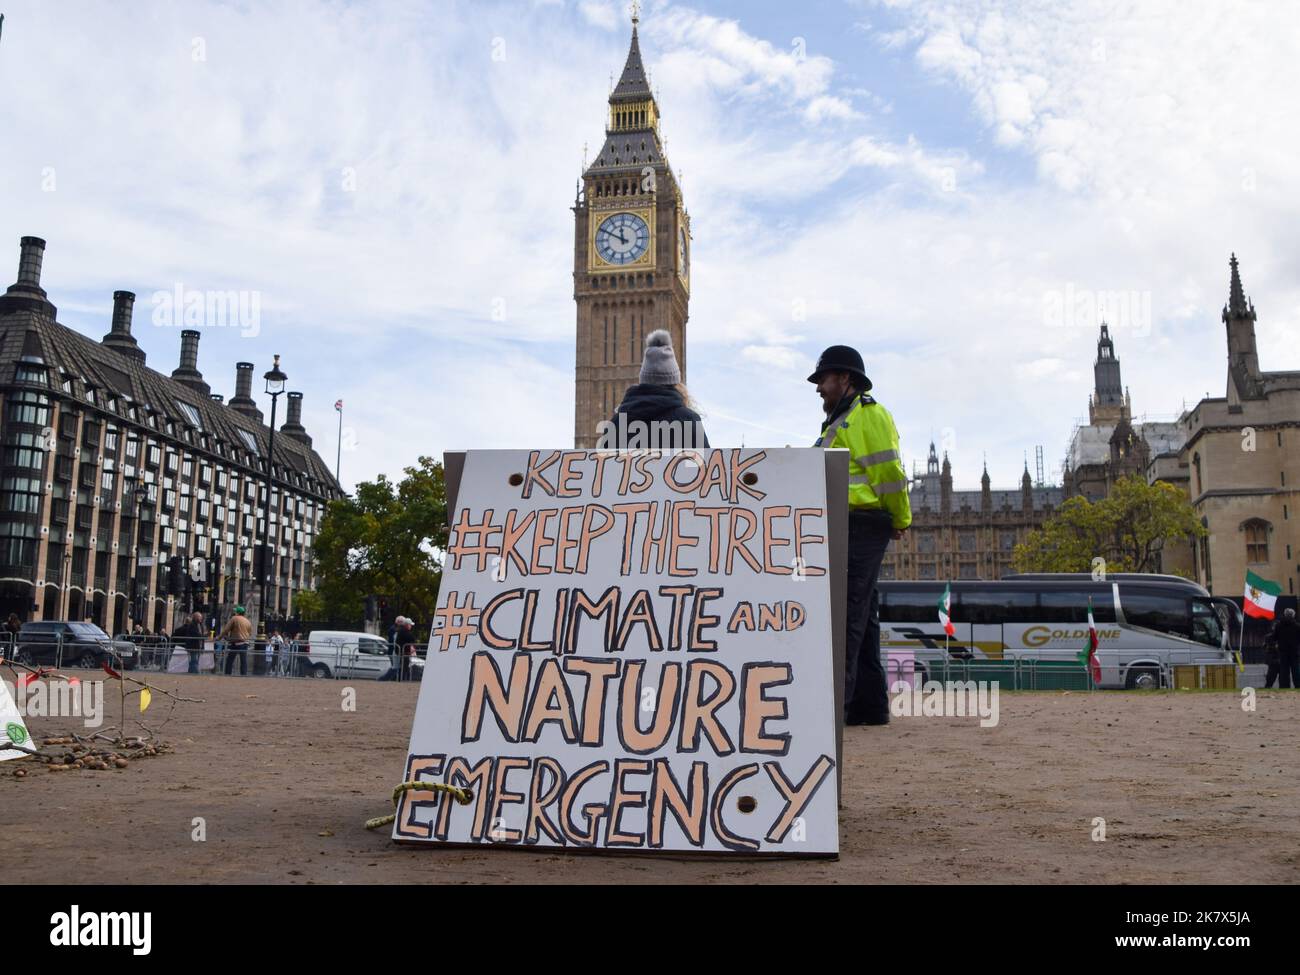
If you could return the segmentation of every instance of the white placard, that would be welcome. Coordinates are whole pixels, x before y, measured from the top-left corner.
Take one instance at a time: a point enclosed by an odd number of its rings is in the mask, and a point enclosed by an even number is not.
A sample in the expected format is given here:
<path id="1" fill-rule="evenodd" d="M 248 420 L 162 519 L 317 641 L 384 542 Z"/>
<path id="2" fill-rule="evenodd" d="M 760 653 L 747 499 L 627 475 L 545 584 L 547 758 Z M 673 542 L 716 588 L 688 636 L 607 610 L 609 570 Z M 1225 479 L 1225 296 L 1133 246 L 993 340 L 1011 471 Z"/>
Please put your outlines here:
<path id="1" fill-rule="evenodd" d="M 758 854 L 832 855 L 838 852 L 838 800 L 824 453 L 816 449 L 690 451 L 470 451 L 466 457 L 403 779 L 466 786 L 474 797 L 466 806 L 433 792 L 407 792 L 400 802 L 393 839 L 416 842 Z"/>
<path id="2" fill-rule="evenodd" d="M 32 748 L 31 739 L 23 718 L 6 683 L 0 680 L 0 761 L 27 757 L 27 753 L 6 747 L 12 742 Z"/>

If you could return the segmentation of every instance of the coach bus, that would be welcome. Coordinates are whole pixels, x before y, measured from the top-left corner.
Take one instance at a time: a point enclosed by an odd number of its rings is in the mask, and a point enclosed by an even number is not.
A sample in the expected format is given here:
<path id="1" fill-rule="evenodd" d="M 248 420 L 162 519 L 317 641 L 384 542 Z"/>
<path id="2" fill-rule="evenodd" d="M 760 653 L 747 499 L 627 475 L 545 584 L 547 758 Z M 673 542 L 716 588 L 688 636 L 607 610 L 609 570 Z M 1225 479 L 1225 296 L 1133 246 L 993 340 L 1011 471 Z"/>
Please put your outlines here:
<path id="1" fill-rule="evenodd" d="M 951 581 L 950 618 L 956 634 L 947 639 L 938 618 L 938 604 L 947 583 L 932 581 L 880 581 L 881 651 L 912 650 L 917 670 L 925 677 L 946 657 L 962 660 L 1000 660 L 1073 661 L 1086 644 L 1088 603 L 1091 598 L 1103 688 L 1156 688 L 1167 666 L 1232 662 L 1230 638 L 1239 624 L 1239 610 L 1230 599 L 1211 596 L 1202 586 L 1181 577 L 1120 573 L 1095 582 L 1089 574 L 1044 574 L 1013 575 L 998 581 Z"/>

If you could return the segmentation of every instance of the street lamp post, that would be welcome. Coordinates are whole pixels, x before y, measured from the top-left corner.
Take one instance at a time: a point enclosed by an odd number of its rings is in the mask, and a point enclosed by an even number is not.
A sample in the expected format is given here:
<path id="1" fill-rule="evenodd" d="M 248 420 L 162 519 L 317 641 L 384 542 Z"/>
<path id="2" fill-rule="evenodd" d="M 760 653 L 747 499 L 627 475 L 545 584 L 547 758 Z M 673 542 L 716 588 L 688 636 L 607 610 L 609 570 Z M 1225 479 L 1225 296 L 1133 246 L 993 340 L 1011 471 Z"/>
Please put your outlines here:
<path id="1" fill-rule="evenodd" d="M 266 392 L 272 399 L 268 453 L 266 460 L 266 494 L 263 510 L 264 530 L 260 563 L 261 586 L 260 591 L 260 623 L 265 633 L 267 613 L 268 579 L 271 559 L 270 548 L 271 525 L 269 517 L 273 484 L 274 446 L 277 399 L 286 389 L 287 377 L 279 368 L 280 356 L 275 354 L 273 368 L 264 375 Z"/>
<path id="2" fill-rule="evenodd" d="M 147 610 L 142 609 L 138 596 L 139 544 L 142 516 L 142 509 L 148 498 L 148 490 L 143 484 L 139 483 L 138 478 L 133 478 L 134 485 L 131 491 L 131 497 L 135 507 L 135 516 L 133 524 L 132 562 L 131 575 L 131 614 L 133 623 L 138 623 Z"/>
<path id="3" fill-rule="evenodd" d="M 64 575 L 63 594 L 63 606 L 60 616 L 63 620 L 67 620 L 70 610 L 70 567 L 72 559 L 70 551 L 65 551 L 63 558 Z"/>

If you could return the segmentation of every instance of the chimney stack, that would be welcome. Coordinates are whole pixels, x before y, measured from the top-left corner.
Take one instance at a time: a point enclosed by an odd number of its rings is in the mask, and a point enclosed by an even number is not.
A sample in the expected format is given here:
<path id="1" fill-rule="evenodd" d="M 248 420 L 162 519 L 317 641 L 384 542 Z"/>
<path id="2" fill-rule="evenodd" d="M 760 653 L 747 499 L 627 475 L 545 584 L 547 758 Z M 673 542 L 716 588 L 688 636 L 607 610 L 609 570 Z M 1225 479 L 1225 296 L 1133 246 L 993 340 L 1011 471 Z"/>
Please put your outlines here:
<path id="1" fill-rule="evenodd" d="M 201 332 L 193 329 L 187 329 L 181 332 L 182 339 L 180 361 L 178 368 L 171 375 L 172 379 L 195 390 L 205 397 L 210 396 L 210 387 L 204 381 L 197 367 L 198 345 Z"/>
<path id="2" fill-rule="evenodd" d="M 252 383 L 255 366 L 249 362 L 240 362 L 235 365 L 237 369 L 236 390 L 235 395 L 231 397 L 228 404 L 231 408 L 260 424 L 263 422 L 263 416 L 252 397 Z"/>
<path id="3" fill-rule="evenodd" d="M 39 289 L 43 255 L 46 243 L 42 238 L 26 236 L 20 240 L 20 259 L 17 284 L 25 285 Z"/>
<path id="4" fill-rule="evenodd" d="M 102 340 L 103 344 L 126 356 L 144 364 L 146 357 L 131 334 L 133 307 L 136 295 L 128 291 L 115 291 L 113 295 L 114 300 L 111 330 Z"/>
<path id="5" fill-rule="evenodd" d="M 48 300 L 46 292 L 40 287 L 40 279 L 45 241 L 41 238 L 26 236 L 20 240 L 20 257 L 17 280 L 0 298 L 0 312 L 28 310 L 44 314 L 51 318 L 55 317 L 56 309 Z"/>
<path id="6" fill-rule="evenodd" d="M 303 393 L 290 391 L 287 395 L 287 407 L 288 415 L 286 421 L 281 428 L 281 432 L 301 442 L 310 447 L 312 443 L 311 437 L 307 434 L 301 421 Z"/>

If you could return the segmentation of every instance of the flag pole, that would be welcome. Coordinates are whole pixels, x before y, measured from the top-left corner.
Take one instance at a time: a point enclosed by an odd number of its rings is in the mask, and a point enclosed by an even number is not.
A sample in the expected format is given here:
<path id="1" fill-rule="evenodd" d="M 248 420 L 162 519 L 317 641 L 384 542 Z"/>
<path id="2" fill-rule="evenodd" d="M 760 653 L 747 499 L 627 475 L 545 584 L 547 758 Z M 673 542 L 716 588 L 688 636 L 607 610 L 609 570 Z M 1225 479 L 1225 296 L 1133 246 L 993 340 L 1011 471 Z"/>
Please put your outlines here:
<path id="1" fill-rule="evenodd" d="M 341 404 L 337 412 L 339 413 L 338 425 L 337 451 L 336 458 L 336 481 L 341 485 L 340 477 L 341 461 L 341 444 L 342 422 L 343 412 Z"/>
<path id="2" fill-rule="evenodd" d="M 1243 605 L 1239 635 L 1239 642 L 1236 655 L 1237 659 L 1237 664 L 1239 673 L 1244 673 L 1244 626 L 1245 614 Z"/>
<path id="3" fill-rule="evenodd" d="M 950 657 L 949 644 L 950 637 L 949 630 L 951 625 L 950 586 L 950 579 L 946 583 L 946 591 L 949 595 L 949 606 L 947 607 L 949 623 L 950 625 L 945 627 L 945 655 L 944 659 L 945 675 L 945 680 L 947 676 L 947 669 Z"/>

